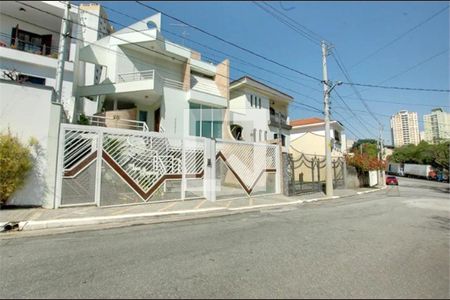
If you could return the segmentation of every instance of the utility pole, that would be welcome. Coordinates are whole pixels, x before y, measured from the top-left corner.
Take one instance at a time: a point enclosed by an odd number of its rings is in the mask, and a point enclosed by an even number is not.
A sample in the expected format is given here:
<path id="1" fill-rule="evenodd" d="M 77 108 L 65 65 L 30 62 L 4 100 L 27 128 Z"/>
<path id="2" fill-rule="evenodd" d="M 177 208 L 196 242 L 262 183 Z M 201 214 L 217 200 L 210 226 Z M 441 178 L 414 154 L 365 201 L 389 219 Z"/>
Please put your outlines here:
<path id="1" fill-rule="evenodd" d="M 378 157 L 380 161 L 383 160 L 383 153 L 384 147 L 382 139 L 383 133 L 383 127 L 384 126 L 380 125 L 379 130 L 379 143 L 378 141 L 379 147 L 379 153 Z M 385 184 L 384 178 L 383 173 L 384 175 L 384 170 L 379 170 L 379 185 L 384 186 Z"/>
<path id="2" fill-rule="evenodd" d="M 70 35 L 69 32 L 70 25 L 69 27 L 70 10 L 71 6 L 70 5 L 70 1 L 66 1 L 66 5 L 64 13 L 64 17 L 62 21 L 60 36 L 58 58 L 56 73 L 56 82 L 55 86 L 56 96 L 56 102 L 61 104 L 62 100 L 62 90 L 64 71 L 64 65 L 66 56 L 67 48 L 67 37 Z"/>

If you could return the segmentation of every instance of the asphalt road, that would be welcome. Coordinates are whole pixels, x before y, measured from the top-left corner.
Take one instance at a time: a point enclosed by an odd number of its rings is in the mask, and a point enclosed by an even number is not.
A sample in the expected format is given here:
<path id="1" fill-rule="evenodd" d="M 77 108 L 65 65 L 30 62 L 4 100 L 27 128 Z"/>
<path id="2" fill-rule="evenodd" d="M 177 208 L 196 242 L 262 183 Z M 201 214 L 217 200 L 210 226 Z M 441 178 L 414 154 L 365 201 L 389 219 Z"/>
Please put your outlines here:
<path id="1" fill-rule="evenodd" d="M 0 240 L 0 298 L 9 298 L 228 298 L 450 298 L 449 273 L 450 203 L 448 185 L 401 178 L 399 190 L 394 187 L 384 191 L 360 196 L 230 216 L 189 221 L 46 236 Z"/>

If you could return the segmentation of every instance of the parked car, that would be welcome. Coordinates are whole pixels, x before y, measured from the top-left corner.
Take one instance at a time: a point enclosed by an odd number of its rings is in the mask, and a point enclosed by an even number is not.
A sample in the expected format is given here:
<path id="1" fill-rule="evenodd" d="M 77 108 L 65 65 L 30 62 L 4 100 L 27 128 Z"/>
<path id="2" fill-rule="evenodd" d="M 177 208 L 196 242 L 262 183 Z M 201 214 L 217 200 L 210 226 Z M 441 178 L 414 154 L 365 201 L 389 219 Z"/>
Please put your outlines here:
<path id="1" fill-rule="evenodd" d="M 396 177 L 394 176 L 387 176 L 386 179 L 386 185 L 398 185 L 398 181 Z"/>

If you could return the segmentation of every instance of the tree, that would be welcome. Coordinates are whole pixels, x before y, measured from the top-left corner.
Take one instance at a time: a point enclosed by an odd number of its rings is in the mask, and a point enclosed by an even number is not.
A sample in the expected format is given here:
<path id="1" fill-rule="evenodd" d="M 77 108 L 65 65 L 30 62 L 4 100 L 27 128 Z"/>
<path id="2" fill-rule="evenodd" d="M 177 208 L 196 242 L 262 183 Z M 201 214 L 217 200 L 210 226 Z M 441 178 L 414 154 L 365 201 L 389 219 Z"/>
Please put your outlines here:
<path id="1" fill-rule="evenodd" d="M 401 163 L 425 164 L 435 166 L 433 167 L 442 168 L 448 170 L 449 168 L 449 155 L 450 141 L 445 142 L 437 144 L 430 144 L 422 140 L 417 146 L 412 144 L 405 145 L 401 147 L 395 149 L 392 155 L 389 160 L 394 162 Z"/>
<path id="2" fill-rule="evenodd" d="M 352 148 L 359 149 L 359 146 L 362 144 L 372 144 L 377 145 L 377 140 L 373 139 L 359 139 L 353 144 Z"/>

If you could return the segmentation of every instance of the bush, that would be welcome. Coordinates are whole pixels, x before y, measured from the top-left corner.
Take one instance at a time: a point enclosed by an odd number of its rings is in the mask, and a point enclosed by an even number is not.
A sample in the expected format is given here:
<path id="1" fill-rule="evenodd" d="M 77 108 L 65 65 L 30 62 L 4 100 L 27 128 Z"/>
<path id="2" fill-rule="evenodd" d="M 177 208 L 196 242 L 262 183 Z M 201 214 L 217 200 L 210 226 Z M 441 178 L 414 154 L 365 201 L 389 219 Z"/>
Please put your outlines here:
<path id="1" fill-rule="evenodd" d="M 81 114 L 79 118 L 78 123 L 80 125 L 90 125 L 90 122 L 88 118 L 83 114 Z"/>
<path id="2" fill-rule="evenodd" d="M 17 137 L 13 136 L 9 132 L 6 134 L 0 134 L 0 204 L 5 203 L 11 195 L 23 185 L 26 176 L 32 167 L 32 159 L 30 151 L 30 147 L 36 144 L 36 140 L 31 139 L 28 146 L 22 144 Z"/>

